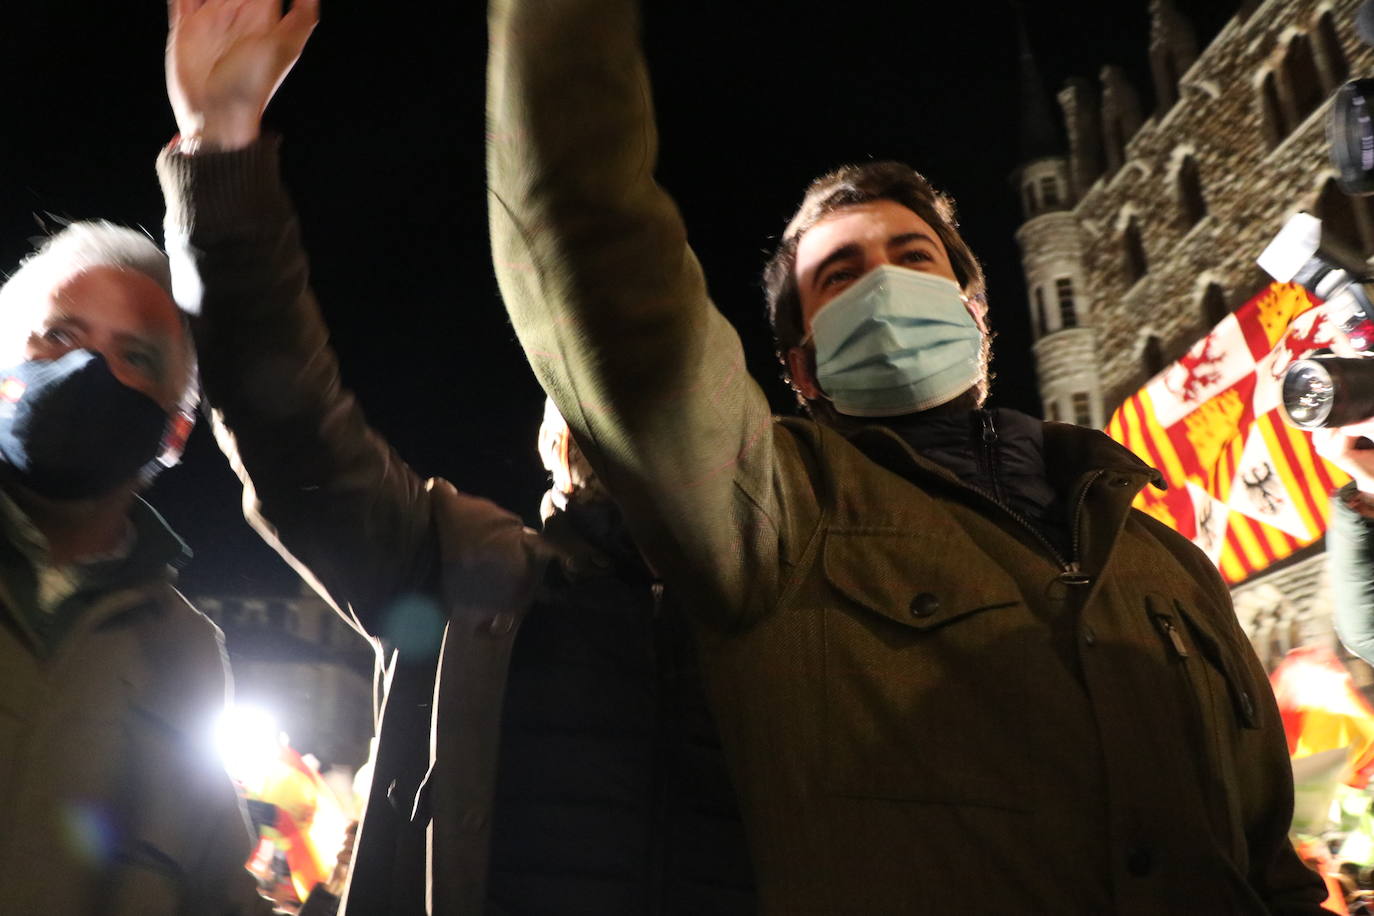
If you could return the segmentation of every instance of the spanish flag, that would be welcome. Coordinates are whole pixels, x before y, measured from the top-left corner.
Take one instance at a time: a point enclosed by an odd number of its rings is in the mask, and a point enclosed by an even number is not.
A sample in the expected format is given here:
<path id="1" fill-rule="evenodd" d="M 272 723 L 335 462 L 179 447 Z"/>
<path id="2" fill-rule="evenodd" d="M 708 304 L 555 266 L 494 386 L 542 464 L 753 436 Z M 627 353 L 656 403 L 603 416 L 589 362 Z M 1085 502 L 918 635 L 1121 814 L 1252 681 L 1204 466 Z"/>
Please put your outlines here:
<path id="1" fill-rule="evenodd" d="M 1225 319 L 1183 356 L 1123 403 L 1107 424 L 1106 432 L 1164 474 L 1168 491 L 1145 490 L 1134 505 L 1190 538 L 1216 563 L 1227 583 L 1238 583 L 1320 538 L 1328 525 L 1328 493 L 1349 478 L 1317 455 L 1307 433 L 1286 426 L 1279 413 L 1280 384 L 1285 370 L 1293 361 L 1332 344 L 1324 313 L 1297 284 L 1273 284 Z"/>

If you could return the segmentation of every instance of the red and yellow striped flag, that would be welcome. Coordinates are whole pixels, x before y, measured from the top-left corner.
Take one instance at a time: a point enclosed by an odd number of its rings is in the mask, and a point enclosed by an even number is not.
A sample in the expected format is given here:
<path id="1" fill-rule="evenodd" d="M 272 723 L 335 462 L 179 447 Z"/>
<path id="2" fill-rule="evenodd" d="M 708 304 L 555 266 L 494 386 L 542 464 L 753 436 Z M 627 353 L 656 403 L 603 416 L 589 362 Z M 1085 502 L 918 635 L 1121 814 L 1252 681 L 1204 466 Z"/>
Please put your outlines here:
<path id="1" fill-rule="evenodd" d="M 1134 505 L 1191 538 L 1217 564 L 1228 583 L 1237 583 L 1320 538 L 1325 530 L 1329 513 L 1327 493 L 1349 478 L 1315 454 L 1308 434 L 1285 425 L 1278 411 L 1282 372 L 1296 359 L 1332 343 L 1323 312 L 1296 284 L 1273 284 L 1217 325 L 1210 334 L 1123 404 L 1107 423 L 1107 433 L 1165 474 L 1168 491 L 1146 488 Z"/>

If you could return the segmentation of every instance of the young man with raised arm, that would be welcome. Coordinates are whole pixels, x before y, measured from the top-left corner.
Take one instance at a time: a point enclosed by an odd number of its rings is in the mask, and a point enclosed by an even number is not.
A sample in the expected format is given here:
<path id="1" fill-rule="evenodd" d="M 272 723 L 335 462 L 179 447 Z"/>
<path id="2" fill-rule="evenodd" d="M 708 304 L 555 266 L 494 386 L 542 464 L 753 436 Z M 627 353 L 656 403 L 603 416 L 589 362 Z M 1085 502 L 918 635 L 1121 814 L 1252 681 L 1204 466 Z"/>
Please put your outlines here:
<path id="1" fill-rule="evenodd" d="M 738 336 L 712 304 L 677 209 L 653 178 L 657 142 L 634 0 L 491 0 L 488 151 L 493 256 L 504 297 L 528 358 L 661 575 L 695 611 L 706 676 L 749 830 L 763 910 L 769 913 L 967 913 L 971 895 L 1017 913 L 1318 913 L 1324 890 L 1288 847 L 1292 781 L 1276 706 L 1215 569 L 1185 538 L 1130 508 L 1134 495 L 1160 475 L 1100 433 L 984 407 L 987 332 L 981 271 L 956 230 L 951 203 L 911 169 L 890 162 L 840 170 L 810 187 L 766 274 L 770 313 L 790 380 L 809 406 L 810 418 L 776 420 L 746 370 Z"/>

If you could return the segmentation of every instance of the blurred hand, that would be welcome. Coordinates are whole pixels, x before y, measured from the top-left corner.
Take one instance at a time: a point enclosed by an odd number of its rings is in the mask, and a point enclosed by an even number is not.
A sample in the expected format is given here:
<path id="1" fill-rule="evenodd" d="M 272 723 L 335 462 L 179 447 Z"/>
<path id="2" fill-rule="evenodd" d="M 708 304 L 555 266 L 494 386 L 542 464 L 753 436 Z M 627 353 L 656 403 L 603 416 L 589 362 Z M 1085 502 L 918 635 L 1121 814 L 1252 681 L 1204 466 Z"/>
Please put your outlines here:
<path id="1" fill-rule="evenodd" d="M 1319 454 L 1352 477 L 1361 493 L 1374 496 L 1374 448 L 1356 448 L 1361 437 L 1374 442 L 1374 421 L 1367 421 L 1362 423 L 1339 428 L 1317 430 L 1312 433 L 1312 440 Z"/>
<path id="2" fill-rule="evenodd" d="M 165 59 L 168 94 L 184 144 L 210 149 L 229 150 L 247 147 L 259 137 L 263 110 L 301 53 L 319 18 L 319 0 L 292 0 L 289 11 L 282 15 L 282 0 L 169 0 L 169 33 Z"/>
<path id="3" fill-rule="evenodd" d="M 336 864 L 327 885 L 327 890 L 337 896 L 342 894 L 351 867 L 354 854 L 357 832 L 359 824 L 358 820 L 352 820 L 346 829 L 344 842 L 336 858 Z"/>

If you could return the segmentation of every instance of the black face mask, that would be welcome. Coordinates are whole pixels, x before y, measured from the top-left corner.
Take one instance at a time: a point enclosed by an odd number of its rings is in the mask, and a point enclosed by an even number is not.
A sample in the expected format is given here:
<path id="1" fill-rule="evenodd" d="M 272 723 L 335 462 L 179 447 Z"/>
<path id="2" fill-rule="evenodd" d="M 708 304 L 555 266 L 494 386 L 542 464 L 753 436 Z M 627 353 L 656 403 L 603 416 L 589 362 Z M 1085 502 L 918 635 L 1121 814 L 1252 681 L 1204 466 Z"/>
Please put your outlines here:
<path id="1" fill-rule="evenodd" d="M 29 360 L 0 373 L 0 463 L 6 464 L 22 485 L 45 497 L 56 499 L 85 499 L 103 495 L 136 477 L 157 456 L 168 421 L 167 414 L 153 399 L 125 385 L 114 376 L 102 355 L 86 350 L 75 350 L 55 360 Z"/>

